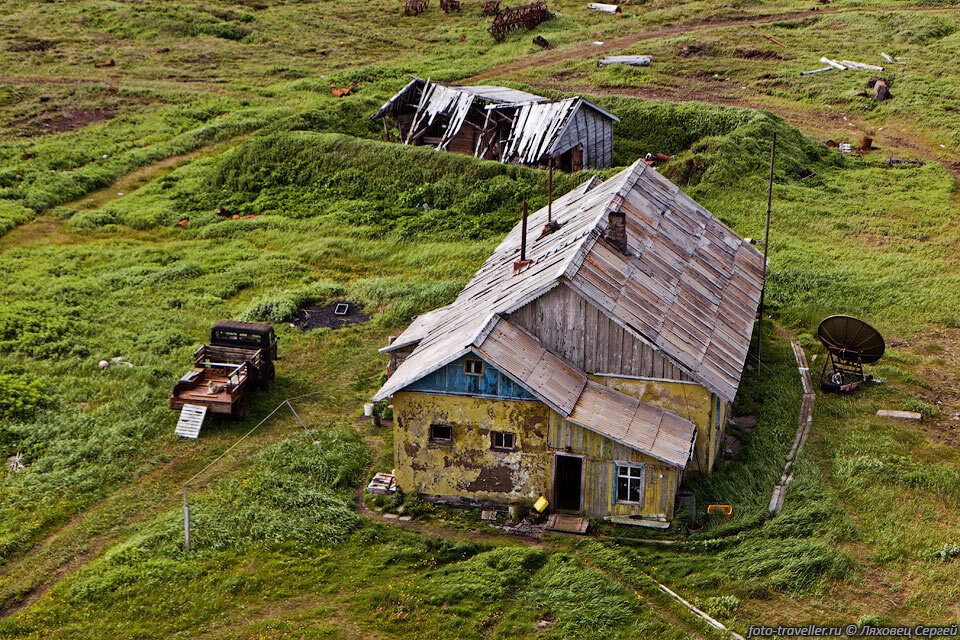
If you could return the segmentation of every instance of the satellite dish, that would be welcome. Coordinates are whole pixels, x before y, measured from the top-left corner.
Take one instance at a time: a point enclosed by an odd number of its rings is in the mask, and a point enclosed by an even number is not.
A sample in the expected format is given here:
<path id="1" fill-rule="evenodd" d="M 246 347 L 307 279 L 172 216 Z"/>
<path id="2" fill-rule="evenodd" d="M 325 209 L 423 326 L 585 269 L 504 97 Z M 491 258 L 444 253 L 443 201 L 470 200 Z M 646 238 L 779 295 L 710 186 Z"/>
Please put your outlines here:
<path id="1" fill-rule="evenodd" d="M 824 319 L 819 326 L 817 331 L 819 339 L 828 352 L 828 356 L 821 374 L 821 387 L 824 391 L 846 393 L 854 391 L 873 376 L 865 376 L 862 365 L 876 362 L 881 358 L 885 350 L 885 343 L 879 332 L 863 321 L 853 317 L 844 315 L 835 315 Z M 828 365 L 832 366 L 833 372 L 828 375 L 827 370 Z"/>
<path id="2" fill-rule="evenodd" d="M 818 328 L 818 336 L 824 347 L 836 356 L 846 360 L 858 360 L 864 364 L 874 363 L 881 358 L 885 350 L 885 343 L 879 332 L 863 321 L 853 317 L 844 315 L 836 315 L 829 317 L 822 321 Z"/>

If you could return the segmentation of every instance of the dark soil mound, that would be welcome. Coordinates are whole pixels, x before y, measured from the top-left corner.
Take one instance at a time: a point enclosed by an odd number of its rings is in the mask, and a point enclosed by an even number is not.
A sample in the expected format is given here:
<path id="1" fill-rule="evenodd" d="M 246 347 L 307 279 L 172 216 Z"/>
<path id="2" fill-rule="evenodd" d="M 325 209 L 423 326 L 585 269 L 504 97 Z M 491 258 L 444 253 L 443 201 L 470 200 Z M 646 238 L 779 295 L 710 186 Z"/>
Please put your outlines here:
<path id="1" fill-rule="evenodd" d="M 115 108 L 65 108 L 46 111 L 39 115 L 14 121 L 11 125 L 21 129 L 21 135 L 27 136 L 49 133 L 59 133 L 72 131 L 100 121 L 112 119 L 116 114 Z"/>
<path id="2" fill-rule="evenodd" d="M 733 51 L 733 57 L 747 59 L 784 59 L 780 55 L 775 52 L 767 50 L 749 49 L 738 48 Z"/>
<path id="3" fill-rule="evenodd" d="M 31 39 L 33 38 L 13 42 L 7 46 L 7 51 L 12 52 L 29 52 L 34 51 L 41 52 L 49 50 L 56 42 L 39 39 Z"/>
<path id="4" fill-rule="evenodd" d="M 697 44 L 690 44 L 679 51 L 677 55 L 681 57 L 692 57 L 704 55 L 706 53 L 706 49 L 703 45 Z"/>
<path id="5" fill-rule="evenodd" d="M 364 323 L 370 319 L 369 315 L 363 312 L 359 304 L 347 301 L 338 301 L 325 306 L 313 306 L 300 309 L 296 318 L 290 322 L 303 331 L 307 331 L 318 328 L 325 328 L 338 329 L 348 325 Z"/>

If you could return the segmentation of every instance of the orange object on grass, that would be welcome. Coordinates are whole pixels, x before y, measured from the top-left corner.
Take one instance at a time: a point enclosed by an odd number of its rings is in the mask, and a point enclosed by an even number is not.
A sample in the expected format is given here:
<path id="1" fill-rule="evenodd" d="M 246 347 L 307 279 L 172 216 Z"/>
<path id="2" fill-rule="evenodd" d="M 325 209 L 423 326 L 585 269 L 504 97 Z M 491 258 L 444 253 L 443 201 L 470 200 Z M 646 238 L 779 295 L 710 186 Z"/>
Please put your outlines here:
<path id="1" fill-rule="evenodd" d="M 708 506 L 707 511 L 708 514 L 715 514 L 719 513 L 729 518 L 732 514 L 732 505 L 723 505 L 713 504 Z"/>

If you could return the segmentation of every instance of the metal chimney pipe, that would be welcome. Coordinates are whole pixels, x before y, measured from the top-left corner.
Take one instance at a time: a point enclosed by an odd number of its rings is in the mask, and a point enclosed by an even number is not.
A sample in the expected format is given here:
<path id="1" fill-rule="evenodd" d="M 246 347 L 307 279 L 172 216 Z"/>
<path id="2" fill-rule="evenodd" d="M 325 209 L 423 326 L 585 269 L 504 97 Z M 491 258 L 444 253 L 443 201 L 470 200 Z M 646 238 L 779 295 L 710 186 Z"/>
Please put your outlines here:
<path id="1" fill-rule="evenodd" d="M 521 262 L 526 260 L 526 245 L 527 227 L 528 205 L 524 200 L 522 208 L 521 242 L 521 247 L 520 260 Z"/>
<path id="2" fill-rule="evenodd" d="M 552 187 L 553 165 L 553 161 L 551 158 L 551 162 L 549 167 L 548 182 L 548 225 L 552 224 Z"/>

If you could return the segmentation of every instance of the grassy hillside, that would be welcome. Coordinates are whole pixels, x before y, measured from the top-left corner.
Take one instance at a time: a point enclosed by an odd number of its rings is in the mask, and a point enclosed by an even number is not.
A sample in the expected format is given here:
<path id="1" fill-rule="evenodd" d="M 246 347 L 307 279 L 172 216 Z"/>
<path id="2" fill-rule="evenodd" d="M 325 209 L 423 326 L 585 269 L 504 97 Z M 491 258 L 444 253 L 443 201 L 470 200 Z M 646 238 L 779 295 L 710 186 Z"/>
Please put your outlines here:
<path id="1" fill-rule="evenodd" d="M 957 22 L 948 9 L 907 2 L 834 2 L 817 13 L 772 1 L 719 10 L 710 2 L 628 4 L 620 20 L 566 1 L 550 5 L 562 15 L 537 30 L 558 47 L 539 54 L 525 31 L 494 45 L 474 4 L 449 17 L 433 5 L 423 17 L 402 19 L 393 3 L 126 3 L 84 0 L 66 5 L 8 2 L 1 9 L 0 148 L 0 455 L 22 453 L 29 469 L 0 476 L 0 637 L 419 638 L 427 628 L 438 638 L 720 637 L 656 589 L 650 575 L 742 632 L 749 623 L 948 622 L 957 620 L 960 466 L 957 430 L 960 335 L 958 203 L 950 162 L 957 83 L 945 63 Z M 416 314 L 449 302 L 517 218 L 524 199 L 536 208 L 546 202 L 545 172 L 386 143 L 368 115 L 404 82 L 405 71 L 448 81 L 477 75 L 550 95 L 579 90 L 618 115 L 615 162 L 621 166 L 650 151 L 675 155 L 659 169 L 743 236 L 762 237 L 770 136 L 778 140 L 763 367 L 747 371 L 735 412 L 760 418 L 754 431 L 736 431 L 745 448 L 695 485 L 701 509 L 712 501 L 735 506 L 732 519 L 701 515 L 706 531 L 672 546 L 636 542 L 646 531 L 605 527 L 606 538 L 526 544 L 490 533 L 473 514 L 432 510 L 408 498 L 402 508 L 415 519 L 403 529 L 355 508 L 356 489 L 376 470 L 389 469 L 392 434 L 355 418 L 384 376 L 380 347 Z M 259 395 L 244 420 L 212 419 L 198 442 L 175 438 L 166 396 L 213 322 L 226 317 L 277 322 L 281 354 L 276 387 Z M 848 398 L 818 396 L 813 431 L 780 516 L 765 524 L 767 504 L 795 431 L 801 390 L 787 336 L 797 336 L 818 372 L 823 356 L 812 331 L 830 313 L 860 314 L 885 332 L 889 353 L 870 371 L 884 381 Z M 916 60 L 893 79 L 894 101 L 860 110 L 859 86 L 869 74 L 799 76 L 827 45 L 853 60 L 876 55 L 862 34 L 879 33 L 895 54 Z M 307 395 L 293 405 L 320 445 L 316 449 L 288 410 L 278 412 L 236 450 L 191 485 L 194 553 L 182 554 L 181 486 L 288 397 Z M 303 333 L 286 323 L 303 304 L 352 299 L 374 316 L 364 325 Z M 883 151 L 843 159 L 821 139 L 853 137 L 874 131 Z M 643 70 L 594 67 L 595 52 L 654 53 L 658 64 Z M 921 425 L 892 424 L 875 416 L 878 408 L 913 409 L 926 415 Z M 887 151 L 927 157 L 927 165 L 885 166 Z M 596 172 L 553 176 L 562 194 Z M 755 33 L 747 16 L 789 46 L 783 52 Z M 737 47 L 773 50 L 780 58 L 742 58 Z M 354 82 L 349 97 L 333 98 L 329 88 Z M 700 98 L 702 103 L 655 101 L 653 96 Z M 683 46 L 706 43 L 703 53 L 678 55 Z M 255 219 L 218 218 L 219 207 Z M 97 366 L 118 356 L 135 366 Z M 729 105 L 764 106 L 778 114 Z"/>

